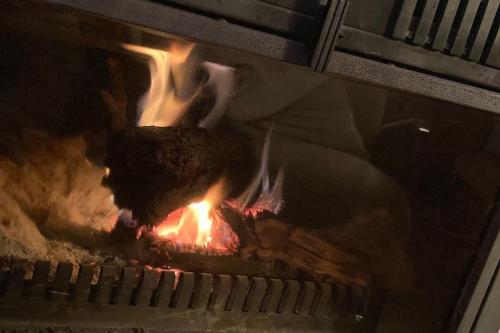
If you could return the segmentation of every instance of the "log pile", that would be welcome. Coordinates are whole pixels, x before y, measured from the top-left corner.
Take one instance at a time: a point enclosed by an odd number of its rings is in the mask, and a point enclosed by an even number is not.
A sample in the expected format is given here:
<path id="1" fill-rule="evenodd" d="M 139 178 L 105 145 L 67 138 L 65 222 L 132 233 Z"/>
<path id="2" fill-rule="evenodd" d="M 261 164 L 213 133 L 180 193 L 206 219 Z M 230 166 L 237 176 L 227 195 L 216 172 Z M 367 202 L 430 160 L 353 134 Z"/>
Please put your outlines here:
<path id="1" fill-rule="evenodd" d="M 330 277 L 343 283 L 363 286 L 369 284 L 370 277 L 369 270 L 369 262 L 363 258 L 349 253 L 332 244 L 324 241 L 301 228 L 294 227 L 280 220 L 271 214 L 265 217 L 251 218 L 235 218 L 235 213 L 227 220 L 240 238 L 240 245 L 239 254 L 242 259 L 247 260 L 255 259 L 264 260 L 281 261 L 286 267 L 307 273 L 316 278 L 325 278 Z M 229 215 L 226 210 L 225 216 Z"/>

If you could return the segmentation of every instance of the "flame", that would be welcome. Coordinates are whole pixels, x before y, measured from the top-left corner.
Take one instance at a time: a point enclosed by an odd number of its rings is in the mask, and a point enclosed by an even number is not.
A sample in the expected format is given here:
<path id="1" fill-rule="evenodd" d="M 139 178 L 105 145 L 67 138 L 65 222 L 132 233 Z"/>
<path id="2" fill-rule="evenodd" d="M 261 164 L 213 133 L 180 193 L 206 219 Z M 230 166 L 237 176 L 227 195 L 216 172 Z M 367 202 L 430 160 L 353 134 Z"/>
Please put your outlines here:
<path id="1" fill-rule="evenodd" d="M 224 192 L 224 182 L 220 181 L 209 190 L 202 201 L 192 203 L 169 214 L 154 230 L 157 236 L 167 239 L 180 246 L 189 245 L 231 253 L 236 251 L 239 244 L 238 238 L 229 225 L 215 206 L 222 200 Z"/>
<path id="2" fill-rule="evenodd" d="M 243 213 L 243 215 L 248 216 L 255 217 L 266 211 L 276 214 L 280 212 L 284 205 L 283 194 L 284 168 L 280 168 L 276 176 L 273 186 L 271 187 L 268 167 L 269 161 L 270 148 L 273 126 L 271 126 L 266 135 L 262 151 L 260 168 L 252 181 L 245 191 L 236 199 L 225 200 L 224 204 Z M 260 188 L 260 194 L 258 195 Z"/>
<path id="3" fill-rule="evenodd" d="M 198 126 L 209 129 L 214 128 L 223 115 L 226 108 L 227 101 L 231 96 L 234 78 L 234 68 L 229 67 L 209 62 L 202 62 L 200 67 L 208 73 L 208 79 L 203 86 L 194 87 L 193 72 L 186 63 L 192 52 L 194 44 L 189 45 L 173 43 L 168 50 L 160 50 L 137 45 L 123 44 L 125 49 L 148 57 L 151 80 L 150 88 L 141 99 L 139 104 L 140 114 L 138 121 L 138 126 L 153 126 L 164 127 L 176 125 L 196 97 L 204 88 L 211 89 L 214 93 L 216 98 L 213 106 L 205 118 L 199 121 Z M 202 201 L 192 203 L 169 214 L 154 230 L 157 236 L 167 239 L 178 245 L 190 245 L 222 251 L 235 252 L 239 243 L 238 237 L 232 230 L 216 207 L 221 203 L 227 189 L 222 179 L 209 190 Z M 142 230 L 138 229 L 138 238 Z"/>
<path id="4" fill-rule="evenodd" d="M 213 208 L 211 204 L 206 200 L 191 204 L 186 207 L 169 214 L 166 219 L 157 227 L 155 229 L 157 235 L 171 240 L 177 243 L 188 243 L 198 245 L 196 246 L 208 247 L 212 240 L 211 234 L 212 232 L 213 221 L 211 215 Z"/>
<path id="5" fill-rule="evenodd" d="M 225 112 L 227 103 L 232 94 L 234 78 L 234 68 L 206 61 L 197 65 L 208 73 L 208 79 L 203 86 L 195 86 L 194 72 L 192 64 L 187 62 L 194 48 L 194 44 L 185 44 L 173 43 L 167 51 L 137 45 L 127 44 L 122 45 L 125 49 L 148 57 L 148 63 L 150 71 L 151 82 L 149 90 L 142 97 L 138 105 L 140 113 L 137 126 L 152 126 L 165 127 L 175 125 L 182 117 L 193 101 L 205 87 L 214 91 L 216 97 L 214 105 L 205 118 L 200 121 L 198 126 L 206 128 L 214 128 Z"/>
<path id="6" fill-rule="evenodd" d="M 174 44 L 169 51 L 165 51 L 131 44 L 123 44 L 123 47 L 127 50 L 148 56 L 151 81 L 150 89 L 146 93 L 141 99 L 139 106 L 141 111 L 138 126 L 157 126 L 164 127 L 174 125 L 182 115 L 196 95 L 194 94 L 186 100 L 178 99 L 178 94 L 175 88 L 175 81 L 181 82 L 186 79 L 182 66 L 187 60 L 193 49 L 194 45 L 186 45 Z"/>

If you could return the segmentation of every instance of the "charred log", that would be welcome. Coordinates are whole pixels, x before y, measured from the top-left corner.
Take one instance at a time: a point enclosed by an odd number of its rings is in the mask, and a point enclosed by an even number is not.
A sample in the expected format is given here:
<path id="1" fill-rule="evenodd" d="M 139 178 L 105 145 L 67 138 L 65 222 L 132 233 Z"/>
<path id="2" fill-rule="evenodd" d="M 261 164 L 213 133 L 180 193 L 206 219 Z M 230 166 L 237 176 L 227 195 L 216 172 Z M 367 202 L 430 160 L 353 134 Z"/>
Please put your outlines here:
<path id="1" fill-rule="evenodd" d="M 239 255 L 242 259 L 249 260 L 255 259 L 267 261 L 280 261 L 289 269 L 305 272 L 316 279 L 328 277 L 347 284 L 364 286 L 370 283 L 370 266 L 368 260 L 358 255 L 351 254 L 335 245 L 325 241 L 309 232 L 301 228 L 294 227 L 280 220 L 270 214 L 263 214 L 261 218 L 256 219 L 243 217 L 230 209 L 225 209 L 224 215 L 240 239 Z"/>
<path id="2" fill-rule="evenodd" d="M 226 185 L 236 193 L 241 192 L 253 176 L 255 163 L 255 154 L 250 140 L 242 135 L 227 131 L 209 131 L 203 128 L 185 127 L 139 127 L 117 133 L 110 142 L 105 163 L 111 170 L 104 183 L 113 191 L 118 207 L 130 209 L 141 224 L 155 224 L 172 211 L 195 201 L 201 200 L 209 188 L 224 177 Z"/>

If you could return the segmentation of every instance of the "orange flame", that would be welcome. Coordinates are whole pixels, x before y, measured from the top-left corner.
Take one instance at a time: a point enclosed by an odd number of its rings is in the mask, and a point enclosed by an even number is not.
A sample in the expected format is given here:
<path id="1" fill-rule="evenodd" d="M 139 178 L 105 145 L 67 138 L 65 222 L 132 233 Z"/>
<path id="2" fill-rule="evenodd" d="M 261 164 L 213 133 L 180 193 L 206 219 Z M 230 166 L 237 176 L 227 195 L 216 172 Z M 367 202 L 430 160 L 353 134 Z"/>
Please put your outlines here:
<path id="1" fill-rule="evenodd" d="M 154 228 L 154 232 L 160 237 L 167 239 L 178 245 L 192 245 L 209 249 L 213 249 L 222 252 L 235 252 L 239 244 L 238 238 L 229 225 L 224 219 L 222 215 L 215 207 L 223 198 L 224 184 L 221 180 L 209 190 L 203 200 L 199 202 L 192 203 L 169 214 L 159 225 Z"/>
<path id="2" fill-rule="evenodd" d="M 185 46 L 174 44 L 170 51 L 166 51 L 135 45 L 127 44 L 123 44 L 124 49 L 148 56 L 151 81 L 150 88 L 143 97 L 140 106 L 142 110 L 138 124 L 140 126 L 157 126 L 164 127 L 174 125 L 176 121 L 180 118 L 195 96 L 191 96 L 188 100 L 182 100 L 177 97 L 174 80 L 181 81 L 186 78 L 181 68 L 193 50 L 194 44 Z"/>

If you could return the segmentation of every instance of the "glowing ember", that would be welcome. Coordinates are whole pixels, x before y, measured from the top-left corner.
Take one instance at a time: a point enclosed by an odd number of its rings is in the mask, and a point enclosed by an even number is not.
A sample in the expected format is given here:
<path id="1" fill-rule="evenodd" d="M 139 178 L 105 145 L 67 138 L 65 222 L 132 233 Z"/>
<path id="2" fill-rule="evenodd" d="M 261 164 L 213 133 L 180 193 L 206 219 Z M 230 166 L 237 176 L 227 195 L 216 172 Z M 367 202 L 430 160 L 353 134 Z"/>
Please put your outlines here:
<path id="1" fill-rule="evenodd" d="M 223 183 L 220 182 L 209 190 L 204 200 L 194 203 L 170 213 L 159 225 L 154 228 L 154 232 L 160 237 L 170 240 L 174 244 L 182 246 L 189 245 L 216 250 L 219 252 L 227 252 L 232 253 L 236 252 L 239 245 L 239 239 L 229 225 L 224 219 L 222 215 L 214 206 L 211 202 L 218 202 L 217 198 L 222 198 L 222 193 Z"/>

